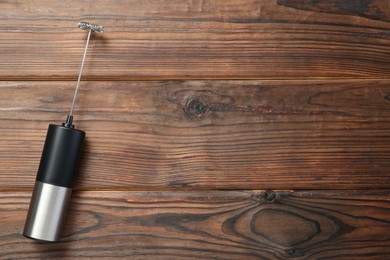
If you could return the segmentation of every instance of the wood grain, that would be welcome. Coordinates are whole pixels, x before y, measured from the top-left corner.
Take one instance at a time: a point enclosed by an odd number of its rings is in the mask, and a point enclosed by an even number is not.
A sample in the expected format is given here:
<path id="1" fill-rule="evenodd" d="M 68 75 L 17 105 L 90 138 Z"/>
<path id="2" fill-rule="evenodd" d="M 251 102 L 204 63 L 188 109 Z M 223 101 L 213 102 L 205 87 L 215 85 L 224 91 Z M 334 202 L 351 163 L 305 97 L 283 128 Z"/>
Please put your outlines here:
<path id="1" fill-rule="evenodd" d="M 390 85 L 388 80 L 335 80 L 331 81 L 237 81 L 83 82 L 80 94 L 80 102 L 76 108 L 75 122 L 77 127 L 87 132 L 86 147 L 82 158 L 80 175 L 76 189 L 248 189 L 328 189 L 389 188 L 390 146 Z M 2 189 L 30 189 L 33 184 L 48 124 L 53 123 L 60 124 L 67 114 L 74 85 L 68 82 L 10 82 L 0 84 L 0 133 L 0 183 Z"/>
<path id="2" fill-rule="evenodd" d="M 305 192 L 277 191 L 205 191 L 201 192 L 78 192 L 73 197 L 63 242 L 51 244 L 35 242 L 22 237 L 21 233 L 29 199 L 29 194 L 0 192 L 0 205 L 2 226 L 0 224 L 0 259 L 63 258 L 108 258 L 116 257 L 138 259 L 251 259 L 385 259 L 390 253 L 390 205 L 388 191 L 309 191 Z"/>
<path id="3" fill-rule="evenodd" d="M 390 3 L 379 0 L 315 0 L 151 0 L 113 1 L 29 0 L 0 1 L 0 259 L 113 259 L 265 259 L 390 259 Z M 23 238 L 21 234 L 48 124 L 61 124 L 69 110 L 86 36 L 75 26 L 82 20 L 104 25 L 107 31 L 92 36 L 75 116 L 76 127 L 88 132 L 80 169 L 62 243 L 52 244 L 39 243 Z"/>
<path id="4" fill-rule="evenodd" d="M 110 4 L 102 0 L 72 2 L 60 0 L 38 0 L 26 1 L 1 1 L 0 16 L 0 80 L 76 80 L 86 35 L 76 27 L 77 21 L 86 20 L 105 25 L 106 33 L 93 36 L 84 77 L 89 80 L 168 79 L 219 79 L 310 78 L 390 78 L 390 25 L 388 21 L 390 9 L 386 1 L 373 0 L 357 1 L 219 0 L 211 1 L 199 0 L 149 1 L 139 0 Z"/>
<path id="5" fill-rule="evenodd" d="M 337 14 L 343 14 L 348 15 L 359 16 L 371 19 L 389 22 L 390 20 L 390 6 L 388 1 L 376 0 L 351 0 L 347 1 L 333 0 L 318 0 L 314 1 L 300 0 L 277 0 L 277 4 L 304 10 Z"/>

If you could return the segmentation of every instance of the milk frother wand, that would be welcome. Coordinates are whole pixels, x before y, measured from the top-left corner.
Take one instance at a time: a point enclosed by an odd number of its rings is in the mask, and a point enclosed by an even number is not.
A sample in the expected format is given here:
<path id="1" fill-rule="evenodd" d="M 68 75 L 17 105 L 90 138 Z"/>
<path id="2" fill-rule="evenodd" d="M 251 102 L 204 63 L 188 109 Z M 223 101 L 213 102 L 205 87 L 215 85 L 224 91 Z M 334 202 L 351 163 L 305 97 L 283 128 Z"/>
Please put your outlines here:
<path id="1" fill-rule="evenodd" d="M 76 87 L 70 111 L 65 122 L 61 125 L 50 124 L 48 130 L 34 188 L 26 221 L 23 233 L 25 237 L 44 241 L 55 242 L 60 240 L 62 227 L 64 223 L 72 191 L 73 183 L 76 175 L 77 165 L 80 157 L 82 145 L 85 136 L 85 132 L 74 128 L 73 121 L 73 111 L 79 89 L 90 37 L 92 32 L 96 32 L 100 33 L 104 31 L 104 27 L 99 25 L 92 24 L 85 22 L 79 22 L 78 27 L 83 30 L 87 30 L 88 34 Z"/>

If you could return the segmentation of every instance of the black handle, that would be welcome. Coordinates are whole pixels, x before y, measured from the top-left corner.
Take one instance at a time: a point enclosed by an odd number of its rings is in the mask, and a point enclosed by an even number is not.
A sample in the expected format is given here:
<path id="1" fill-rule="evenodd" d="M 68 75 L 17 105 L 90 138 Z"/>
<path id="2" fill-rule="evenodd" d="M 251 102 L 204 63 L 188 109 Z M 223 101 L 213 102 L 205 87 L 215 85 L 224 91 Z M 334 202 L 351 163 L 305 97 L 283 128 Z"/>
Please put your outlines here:
<path id="1" fill-rule="evenodd" d="M 80 156 L 83 142 L 85 136 L 85 132 L 64 126 L 50 124 L 48 130 L 42 155 L 36 180 L 42 182 L 54 185 L 71 188 L 73 185 Z"/>

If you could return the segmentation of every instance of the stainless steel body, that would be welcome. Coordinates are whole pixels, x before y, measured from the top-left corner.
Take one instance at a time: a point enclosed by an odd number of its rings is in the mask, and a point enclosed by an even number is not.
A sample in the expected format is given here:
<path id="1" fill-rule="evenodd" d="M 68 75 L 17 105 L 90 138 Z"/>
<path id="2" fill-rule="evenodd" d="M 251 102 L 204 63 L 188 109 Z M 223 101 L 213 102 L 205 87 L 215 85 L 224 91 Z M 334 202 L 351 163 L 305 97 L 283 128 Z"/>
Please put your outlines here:
<path id="1" fill-rule="evenodd" d="M 73 189 L 36 181 L 27 218 L 24 229 L 23 235 L 27 237 L 39 240 L 54 242 L 60 240 L 61 231 L 63 226 L 71 195 Z"/>

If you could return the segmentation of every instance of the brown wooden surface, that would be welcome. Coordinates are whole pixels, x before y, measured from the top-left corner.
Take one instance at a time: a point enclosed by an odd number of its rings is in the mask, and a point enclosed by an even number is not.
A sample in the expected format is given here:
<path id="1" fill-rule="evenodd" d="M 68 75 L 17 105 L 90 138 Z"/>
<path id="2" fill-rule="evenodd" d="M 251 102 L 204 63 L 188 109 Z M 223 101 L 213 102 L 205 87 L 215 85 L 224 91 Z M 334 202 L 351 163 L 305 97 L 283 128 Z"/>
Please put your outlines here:
<path id="1" fill-rule="evenodd" d="M 390 259 L 390 195 L 390 3 L 379 0 L 319 0 L 315 1 L 291 0 L 140 0 L 128 1 L 17 0 L 0 2 L 0 259 L 87 259 L 120 257 L 132 259 Z M 23 238 L 21 234 L 48 124 L 61 124 L 69 110 L 86 36 L 75 25 L 81 20 L 104 24 L 106 32 L 92 36 L 75 116 L 76 126 L 88 133 L 63 242 L 54 244 L 42 244 Z"/>
<path id="2" fill-rule="evenodd" d="M 285 6 L 303 10 L 320 12 L 334 14 L 340 14 L 358 16 L 364 17 L 370 19 L 389 22 L 390 20 L 390 6 L 388 1 L 378 0 L 350 0 L 346 1 L 334 0 L 318 0 L 314 1 L 300 0 L 276 0 L 277 4 Z"/>
<path id="3" fill-rule="evenodd" d="M 87 79 L 150 79 L 259 78 L 300 78 L 307 77 L 390 78 L 390 26 L 388 22 L 390 8 L 387 1 L 316 1 L 258 0 L 199 0 L 149 1 L 139 0 L 108 4 L 104 0 L 84 1 L 15 0 L 1 2 L 0 15 L 0 79 L 45 79 L 52 80 L 76 78 L 86 36 L 75 26 L 79 20 L 86 20 L 106 25 L 105 34 L 93 36 L 85 74 Z M 346 2 L 338 5 L 334 2 Z"/>
<path id="4" fill-rule="evenodd" d="M 221 81 L 149 82 L 85 82 L 80 92 L 80 100 L 75 117 L 77 127 L 87 132 L 87 141 L 77 188 L 88 189 L 110 188 L 129 189 L 189 188 L 248 189 L 266 188 L 277 189 L 290 189 L 389 188 L 390 146 L 389 112 L 390 80 L 338 81 Z M 17 99 L 4 99 L 0 101 L 1 123 L 0 153 L 4 154 L 0 164 L 0 181 L 4 189 L 32 188 L 48 123 L 61 123 L 60 119 L 65 119 L 74 84 L 70 82 L 12 82 L 0 84 L 1 90 L 5 97 L 19 96 Z"/>
<path id="5" fill-rule="evenodd" d="M 86 257 L 119 257 L 135 259 L 170 259 L 175 258 L 208 259 L 336 259 L 386 259 L 390 251 L 388 245 L 390 237 L 390 203 L 388 199 L 388 192 L 342 191 L 323 192 L 319 191 L 296 192 L 286 191 L 224 191 L 180 192 L 77 192 L 73 199 L 63 242 L 54 244 L 34 243 L 27 241 L 20 234 L 29 200 L 29 193 L 0 193 L 0 206 L 2 210 L 2 225 L 0 225 L 0 259 L 16 258 L 21 259 L 65 257 L 73 258 Z"/>

